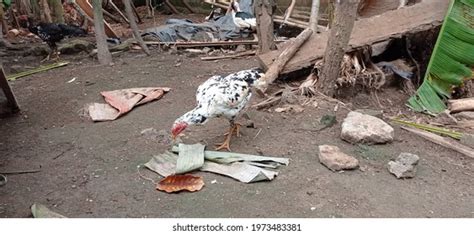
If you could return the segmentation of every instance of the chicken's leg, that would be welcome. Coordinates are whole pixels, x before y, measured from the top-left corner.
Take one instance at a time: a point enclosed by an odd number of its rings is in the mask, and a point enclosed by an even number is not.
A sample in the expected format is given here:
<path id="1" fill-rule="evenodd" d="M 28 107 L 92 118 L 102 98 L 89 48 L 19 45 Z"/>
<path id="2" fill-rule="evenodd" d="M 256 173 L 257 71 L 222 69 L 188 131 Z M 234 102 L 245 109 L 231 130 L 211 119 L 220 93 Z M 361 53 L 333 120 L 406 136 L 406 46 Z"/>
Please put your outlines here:
<path id="1" fill-rule="evenodd" d="M 232 135 L 235 133 L 237 137 L 240 137 L 240 128 L 241 124 L 232 122 L 228 132 L 225 134 L 225 138 L 223 143 L 219 144 L 216 144 L 219 146 L 214 149 L 217 150 L 227 149 L 230 153 L 230 143 Z"/>
<path id="2" fill-rule="evenodd" d="M 52 55 L 57 53 L 58 49 L 57 50 L 57 45 L 54 43 L 48 43 L 49 47 L 50 47 L 51 51 L 46 58 L 44 58 L 41 62 L 49 61 L 50 60 Z M 56 60 L 58 57 L 57 55 L 57 57 Z"/>

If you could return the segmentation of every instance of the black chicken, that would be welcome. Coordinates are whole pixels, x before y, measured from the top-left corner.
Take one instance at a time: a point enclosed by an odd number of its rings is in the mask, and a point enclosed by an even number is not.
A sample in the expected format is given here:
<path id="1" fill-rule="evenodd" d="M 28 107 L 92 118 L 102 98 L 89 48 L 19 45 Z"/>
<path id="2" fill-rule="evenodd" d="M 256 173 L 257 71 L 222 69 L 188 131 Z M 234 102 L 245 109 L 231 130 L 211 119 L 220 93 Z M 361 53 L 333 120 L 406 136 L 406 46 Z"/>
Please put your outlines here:
<path id="1" fill-rule="evenodd" d="M 56 43 L 60 42 L 60 41 L 66 37 L 79 37 L 87 35 L 87 31 L 77 26 L 58 23 L 43 23 L 41 22 L 35 25 L 31 17 L 25 17 L 20 19 L 20 23 L 23 27 L 28 28 L 29 31 L 34 34 L 41 38 L 45 42 L 46 42 L 51 49 L 51 53 L 47 56 L 45 60 L 49 60 L 50 56 L 54 54 L 58 56 Z"/>

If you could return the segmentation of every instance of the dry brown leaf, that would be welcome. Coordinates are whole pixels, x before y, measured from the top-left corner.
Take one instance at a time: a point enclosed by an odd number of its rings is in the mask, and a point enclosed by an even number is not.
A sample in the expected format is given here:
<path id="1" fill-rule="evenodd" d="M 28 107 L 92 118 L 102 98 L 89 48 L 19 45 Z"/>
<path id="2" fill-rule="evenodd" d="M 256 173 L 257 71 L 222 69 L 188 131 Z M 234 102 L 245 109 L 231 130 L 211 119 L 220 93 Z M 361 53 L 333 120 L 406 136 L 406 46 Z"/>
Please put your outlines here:
<path id="1" fill-rule="evenodd" d="M 159 190 L 164 191 L 168 193 L 177 192 L 184 190 L 186 190 L 192 192 L 201 190 L 204 185 L 204 183 L 203 178 L 199 176 L 185 175 L 171 175 L 161 180 L 157 185 L 156 189 Z"/>

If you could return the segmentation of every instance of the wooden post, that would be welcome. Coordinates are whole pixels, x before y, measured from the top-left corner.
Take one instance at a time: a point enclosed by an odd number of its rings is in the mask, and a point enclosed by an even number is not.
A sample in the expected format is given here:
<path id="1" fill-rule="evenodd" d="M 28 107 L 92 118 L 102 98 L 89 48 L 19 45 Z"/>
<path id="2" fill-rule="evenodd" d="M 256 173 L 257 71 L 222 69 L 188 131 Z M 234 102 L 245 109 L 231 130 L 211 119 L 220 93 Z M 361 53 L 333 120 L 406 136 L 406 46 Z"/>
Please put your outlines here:
<path id="1" fill-rule="evenodd" d="M 274 33 L 273 10 L 276 5 L 274 0 L 255 0 L 254 5 L 254 11 L 256 16 L 257 24 L 257 34 L 259 45 L 258 53 L 260 54 L 268 52 L 277 48 L 274 42 Z"/>
<path id="2" fill-rule="evenodd" d="M 317 86 L 326 96 L 333 97 L 335 93 L 335 82 L 340 72 L 340 68 L 346 48 L 348 44 L 357 15 L 357 7 L 360 0 L 347 0 L 343 1 L 337 1 L 334 3 L 335 7 L 335 18 L 331 28 L 325 53 L 323 60 L 323 65 L 320 79 L 317 83 Z"/>
<path id="3" fill-rule="evenodd" d="M 309 28 L 311 29 L 315 32 L 317 32 L 318 28 L 318 19 L 320 4 L 320 0 L 312 0 L 311 13 L 310 17 Z"/>
<path id="4" fill-rule="evenodd" d="M 12 90 L 8 83 L 7 78 L 4 72 L 3 66 L 1 64 L 0 67 L 0 87 L 3 91 L 7 99 L 8 105 L 11 109 L 13 114 L 14 113 L 18 112 L 20 110 L 16 99 Z"/>
<path id="5" fill-rule="evenodd" d="M 98 54 L 97 52 L 99 62 L 100 64 L 107 65 L 111 63 L 112 62 L 112 58 L 110 53 L 108 47 L 106 40 L 106 36 L 104 26 L 102 7 L 102 1 L 100 0 L 93 0 L 94 21 L 94 25 L 97 44 Z"/>
<path id="6" fill-rule="evenodd" d="M 144 42 L 139 32 L 136 20 L 135 19 L 130 0 L 123 0 L 123 3 L 125 7 L 125 11 L 129 20 L 129 23 L 132 30 L 133 34 L 135 38 L 138 42 L 144 51 L 149 57 L 150 53 L 150 52 L 147 46 Z"/>

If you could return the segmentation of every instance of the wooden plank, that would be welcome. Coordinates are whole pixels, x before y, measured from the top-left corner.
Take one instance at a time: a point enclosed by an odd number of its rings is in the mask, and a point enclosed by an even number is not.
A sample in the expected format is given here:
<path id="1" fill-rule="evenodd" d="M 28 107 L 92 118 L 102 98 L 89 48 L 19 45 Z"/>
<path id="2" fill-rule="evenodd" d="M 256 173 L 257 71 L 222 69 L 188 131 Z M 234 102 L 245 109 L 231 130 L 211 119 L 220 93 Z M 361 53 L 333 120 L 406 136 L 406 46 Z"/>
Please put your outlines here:
<path id="1" fill-rule="evenodd" d="M 392 38 L 399 38 L 407 32 L 420 32 L 441 24 L 447 11 L 450 2 L 446 0 L 423 0 L 422 2 L 409 7 L 405 7 L 397 10 L 387 12 L 383 14 L 369 18 L 359 19 L 355 24 L 347 51 L 350 51 L 367 45 L 371 45 L 375 43 L 385 41 Z M 313 34 L 310 38 L 287 64 L 281 73 L 284 74 L 310 67 L 318 60 L 323 57 L 327 45 L 328 32 L 323 32 L 319 34 Z M 259 55 L 258 58 L 260 63 L 263 68 L 267 69 L 284 49 L 285 48 Z"/>
<path id="2" fill-rule="evenodd" d="M 201 57 L 201 60 L 206 61 L 210 61 L 226 59 L 232 59 L 241 57 L 246 56 L 251 56 L 256 54 L 256 51 L 244 51 L 244 52 L 231 55 L 213 56 Z"/>
<path id="3" fill-rule="evenodd" d="M 11 109 L 14 114 L 20 110 L 16 99 L 12 90 L 8 83 L 7 78 L 4 72 L 3 66 L 0 66 L 0 87 L 3 91 L 7 99 L 8 103 L 8 105 Z"/>

